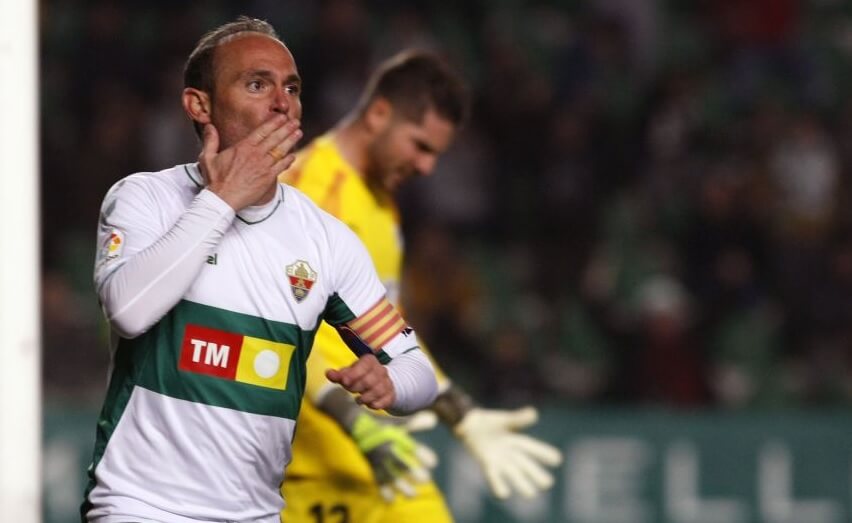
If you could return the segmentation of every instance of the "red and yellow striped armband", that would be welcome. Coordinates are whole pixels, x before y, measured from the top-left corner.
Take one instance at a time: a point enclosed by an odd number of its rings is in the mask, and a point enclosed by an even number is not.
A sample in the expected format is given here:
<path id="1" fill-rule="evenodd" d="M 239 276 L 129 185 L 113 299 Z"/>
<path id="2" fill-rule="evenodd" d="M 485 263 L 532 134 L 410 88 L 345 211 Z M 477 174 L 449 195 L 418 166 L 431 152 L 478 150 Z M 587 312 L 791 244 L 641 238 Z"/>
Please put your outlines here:
<path id="1" fill-rule="evenodd" d="M 383 298 L 362 315 L 338 329 L 344 340 L 351 349 L 358 354 L 364 353 L 368 350 L 376 354 L 383 363 L 394 357 L 418 346 L 417 337 L 396 309 L 384 296 Z"/>

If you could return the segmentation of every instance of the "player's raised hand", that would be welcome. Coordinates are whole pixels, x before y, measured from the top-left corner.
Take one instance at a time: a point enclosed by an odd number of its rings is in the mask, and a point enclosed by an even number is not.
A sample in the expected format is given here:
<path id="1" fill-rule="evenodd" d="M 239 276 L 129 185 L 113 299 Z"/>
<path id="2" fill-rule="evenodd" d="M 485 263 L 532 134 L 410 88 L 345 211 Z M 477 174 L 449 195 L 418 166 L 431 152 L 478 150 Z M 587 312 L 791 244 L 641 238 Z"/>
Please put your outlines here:
<path id="1" fill-rule="evenodd" d="M 474 407 L 467 412 L 453 430 L 480 464 L 490 488 L 494 495 L 499 498 L 508 498 L 513 491 L 528 499 L 553 486 L 554 480 L 549 468 L 559 465 L 563 458 L 558 449 L 542 441 L 518 431 L 535 423 L 537 419 L 537 410 L 531 406 L 515 410 L 493 410 Z"/>
<path id="2" fill-rule="evenodd" d="M 299 121 L 290 119 L 284 114 L 276 114 L 265 121 L 247 136 L 227 149 L 219 151 L 220 143 L 218 131 L 212 124 L 205 125 L 202 138 L 203 142 L 202 150 L 199 156 L 199 166 L 207 181 L 209 189 L 215 193 L 237 211 L 245 207 L 259 203 L 267 196 L 271 195 L 277 183 L 277 176 L 291 165 L 295 158 L 292 151 L 302 135 Z"/>
<path id="3" fill-rule="evenodd" d="M 333 369 L 326 371 L 326 377 L 331 381 L 339 384 L 350 392 L 357 394 L 356 401 L 373 409 L 385 409 L 391 406 L 396 399 L 395 390 L 386 367 L 381 364 L 373 354 L 361 355 L 354 364 L 337 370 Z"/>

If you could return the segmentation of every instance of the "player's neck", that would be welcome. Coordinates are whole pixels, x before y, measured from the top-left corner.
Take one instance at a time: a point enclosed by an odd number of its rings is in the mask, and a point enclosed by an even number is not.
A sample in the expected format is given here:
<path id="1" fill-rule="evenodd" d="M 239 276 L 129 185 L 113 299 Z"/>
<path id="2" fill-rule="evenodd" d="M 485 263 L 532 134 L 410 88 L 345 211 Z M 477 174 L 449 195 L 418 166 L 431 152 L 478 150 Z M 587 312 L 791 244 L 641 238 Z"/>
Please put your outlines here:
<path id="1" fill-rule="evenodd" d="M 277 182 L 267 190 L 262 197 L 251 205 L 253 207 L 258 207 L 263 206 L 268 204 L 277 196 L 278 192 L 278 184 Z"/>

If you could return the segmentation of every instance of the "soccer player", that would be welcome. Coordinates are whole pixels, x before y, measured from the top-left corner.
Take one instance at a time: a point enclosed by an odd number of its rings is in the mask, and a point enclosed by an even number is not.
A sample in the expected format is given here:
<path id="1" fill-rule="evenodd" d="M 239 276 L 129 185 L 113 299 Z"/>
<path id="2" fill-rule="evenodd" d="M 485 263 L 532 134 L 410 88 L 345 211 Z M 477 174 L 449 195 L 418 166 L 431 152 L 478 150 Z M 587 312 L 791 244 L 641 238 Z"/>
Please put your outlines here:
<path id="1" fill-rule="evenodd" d="M 278 523 L 284 504 L 280 492 L 306 379 L 305 363 L 321 319 L 343 332 L 359 356 L 346 365 L 328 371 L 325 377 L 356 394 L 361 405 L 407 413 L 433 402 L 438 387 L 428 358 L 418 349 L 415 335 L 389 301 L 366 250 L 349 228 L 320 209 L 301 193 L 277 182 L 277 175 L 295 159 L 291 152 L 300 137 L 300 79 L 292 55 L 267 22 L 242 17 L 203 36 L 187 60 L 182 101 L 186 113 L 203 135 L 199 163 L 181 165 L 159 172 L 134 174 L 116 183 L 104 199 L 98 231 L 99 248 L 94 277 L 99 298 L 112 330 L 111 378 L 100 416 L 89 484 L 81 511 L 85 521 L 101 523 L 151 522 L 178 523 L 221 521 Z M 381 321 L 381 329 L 368 329 L 372 321 Z"/>
<path id="2" fill-rule="evenodd" d="M 467 110 L 466 94 L 459 78 L 441 60 L 428 53 L 402 52 L 383 63 L 372 76 L 356 108 L 334 128 L 297 154 L 296 164 L 280 178 L 304 192 L 320 206 L 346 223 L 364 242 L 393 303 L 399 287 L 402 253 L 398 213 L 392 196 L 399 185 L 411 177 L 431 173 L 439 156 L 448 148 Z M 282 518 L 288 523 L 319 523 L 323 521 L 434 523 L 453 521 L 440 492 L 425 473 L 433 460 L 402 427 L 374 416 L 359 406 L 344 390 L 325 379 L 321 369 L 349 364 L 353 358 L 328 324 L 319 328 L 308 367 L 308 386 L 294 448 L 294 460 L 282 489 L 288 503 Z M 516 431 L 536 421 L 536 410 L 530 407 L 514 411 L 484 410 L 439 371 L 440 395 L 431 408 L 476 457 L 495 495 L 504 499 L 514 491 L 528 497 L 552 486 L 553 480 L 547 468 L 562 462 L 558 449 Z"/>

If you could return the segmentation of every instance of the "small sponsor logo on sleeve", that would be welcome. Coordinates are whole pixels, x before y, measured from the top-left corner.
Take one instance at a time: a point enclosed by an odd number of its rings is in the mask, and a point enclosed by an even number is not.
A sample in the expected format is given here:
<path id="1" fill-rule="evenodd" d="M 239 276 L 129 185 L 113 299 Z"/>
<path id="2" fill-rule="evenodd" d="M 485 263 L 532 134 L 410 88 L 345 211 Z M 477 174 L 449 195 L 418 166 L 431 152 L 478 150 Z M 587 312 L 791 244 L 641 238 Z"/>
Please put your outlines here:
<path id="1" fill-rule="evenodd" d="M 110 261 L 119 258 L 122 254 L 125 243 L 125 236 L 123 232 L 116 228 L 112 228 L 101 246 L 98 257 L 101 263 Z"/>

